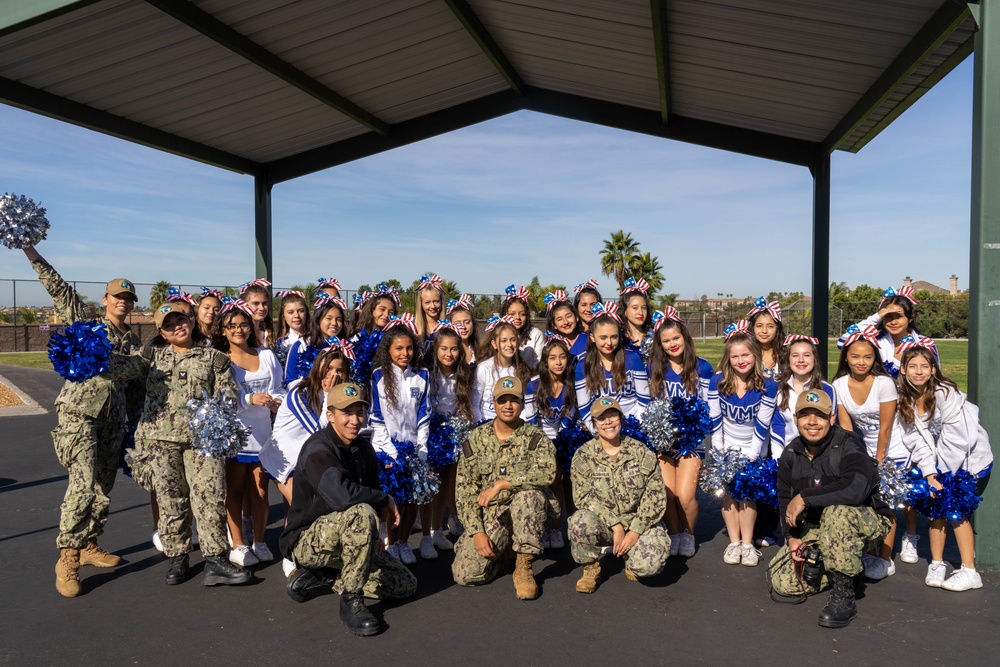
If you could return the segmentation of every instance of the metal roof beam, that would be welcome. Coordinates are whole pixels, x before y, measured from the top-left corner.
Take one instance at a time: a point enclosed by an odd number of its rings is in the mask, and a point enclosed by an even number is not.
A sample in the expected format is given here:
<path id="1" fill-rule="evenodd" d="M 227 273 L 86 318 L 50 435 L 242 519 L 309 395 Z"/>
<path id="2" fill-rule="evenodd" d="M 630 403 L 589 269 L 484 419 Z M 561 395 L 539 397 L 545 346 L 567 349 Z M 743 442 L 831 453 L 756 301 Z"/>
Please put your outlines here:
<path id="1" fill-rule="evenodd" d="M 444 0 L 449 7 L 497 70 L 515 92 L 523 95 L 524 83 L 517 72 L 495 40 L 465 0 Z"/>
<path id="2" fill-rule="evenodd" d="M 389 136 L 392 127 L 371 113 L 339 94 L 262 47 L 223 22 L 186 0 L 146 0 L 148 3 L 289 84 L 308 94 L 380 135 Z"/>
<path id="3" fill-rule="evenodd" d="M 259 163 L 162 131 L 68 99 L 0 76 L 0 102 L 49 117 L 208 164 L 241 173 L 256 174 L 262 169 Z"/>
<path id="4" fill-rule="evenodd" d="M 886 101 L 892 94 L 969 16 L 969 10 L 966 5 L 955 0 L 946 0 L 841 120 L 822 143 L 822 151 L 832 153 L 840 144 L 854 133 L 860 125 Z"/>
<path id="5" fill-rule="evenodd" d="M 657 70 L 657 74 L 662 122 L 666 125 L 670 120 L 670 90 L 669 45 L 667 11 L 666 0 L 650 0 Z"/>
<path id="6" fill-rule="evenodd" d="M 1 38 L 96 3 L 101 0 L 3 0 L 3 13 L 0 17 L 0 38 Z"/>

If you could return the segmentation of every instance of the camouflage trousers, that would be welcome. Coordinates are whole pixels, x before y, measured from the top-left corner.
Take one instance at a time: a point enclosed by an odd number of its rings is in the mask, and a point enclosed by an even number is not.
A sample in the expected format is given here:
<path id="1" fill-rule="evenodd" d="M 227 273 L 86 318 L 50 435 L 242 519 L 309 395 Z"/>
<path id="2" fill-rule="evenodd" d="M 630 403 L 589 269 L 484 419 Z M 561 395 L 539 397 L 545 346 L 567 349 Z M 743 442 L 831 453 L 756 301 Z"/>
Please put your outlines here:
<path id="1" fill-rule="evenodd" d="M 225 460 L 204 457 L 187 443 L 156 440 L 147 440 L 140 444 L 148 465 L 153 487 L 159 506 L 158 532 L 167 556 L 178 556 L 190 551 L 191 526 L 189 516 L 192 511 L 199 528 L 200 548 L 204 557 L 218 556 L 228 553 L 224 502 L 225 488 Z"/>
<path id="2" fill-rule="evenodd" d="M 417 580 L 407 567 L 398 560 L 377 549 L 379 517 L 371 505 L 359 504 L 340 512 L 332 512 L 319 518 L 301 533 L 291 555 L 296 564 L 311 568 L 338 568 L 340 572 L 333 585 L 333 590 L 338 593 L 361 592 L 365 597 L 377 599 L 401 599 L 411 596 L 416 590 Z"/>
<path id="3" fill-rule="evenodd" d="M 815 588 L 803 582 L 786 542 L 770 562 L 768 572 L 774 591 L 783 596 L 796 597 L 806 594 L 814 594 L 828 585 L 827 572 L 834 571 L 852 577 L 862 572 L 862 554 L 880 545 L 891 527 L 891 519 L 880 515 L 871 508 L 840 505 L 824 508 L 819 524 L 804 524 L 801 540 L 815 542 L 823 557 L 824 571 L 819 587 Z"/>
<path id="4" fill-rule="evenodd" d="M 571 544 L 571 553 L 576 563 L 587 564 L 597 561 L 601 554 L 601 546 L 613 546 L 613 531 L 592 511 L 580 509 L 568 519 L 568 534 Z M 639 537 L 638 541 L 624 556 L 625 563 L 631 572 L 640 578 L 655 576 L 661 572 L 668 559 L 670 547 L 670 539 L 662 524 L 657 523 Z"/>
<path id="5" fill-rule="evenodd" d="M 458 585 L 469 586 L 487 583 L 496 577 L 505 555 L 511 552 L 537 555 L 543 553 L 542 538 L 547 520 L 557 518 L 560 514 L 551 488 L 515 491 L 509 504 L 487 506 L 483 511 L 485 532 L 493 544 L 495 557 L 483 558 L 475 549 L 471 531 L 466 530 L 454 545 L 455 556 L 452 567 L 453 578 Z"/>
<path id="6" fill-rule="evenodd" d="M 68 483 L 61 509 L 57 548 L 83 548 L 91 540 L 101 535 L 108 516 L 111 491 L 115 482 L 125 430 L 125 424 L 117 419 L 89 417 L 58 406 L 58 427 L 51 432 L 56 454 L 60 464 L 68 469 Z"/>

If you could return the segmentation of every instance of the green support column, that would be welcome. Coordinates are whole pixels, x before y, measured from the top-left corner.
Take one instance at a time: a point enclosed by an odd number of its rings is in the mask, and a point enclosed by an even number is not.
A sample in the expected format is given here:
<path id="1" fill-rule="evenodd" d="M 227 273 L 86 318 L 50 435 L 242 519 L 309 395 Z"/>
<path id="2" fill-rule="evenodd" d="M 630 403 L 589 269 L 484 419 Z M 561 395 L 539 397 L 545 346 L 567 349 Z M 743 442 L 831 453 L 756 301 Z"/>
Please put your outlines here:
<path id="1" fill-rule="evenodd" d="M 830 156 L 826 154 L 818 158 L 810 170 L 814 179 L 813 202 L 812 310 L 812 333 L 820 340 L 819 352 L 821 368 L 827 368 L 828 356 L 827 350 L 830 273 L 829 269 L 830 237 Z"/>
<path id="2" fill-rule="evenodd" d="M 975 38 L 972 163 L 969 354 L 969 398 L 981 407 L 980 420 L 993 441 L 995 456 L 1000 450 L 1000 359 L 997 334 L 1000 329 L 1000 1 L 983 0 L 978 7 L 979 31 Z M 987 490 L 975 518 L 977 558 L 983 566 L 992 569 L 1000 568 L 1000 488 L 994 483 Z"/>
<path id="3" fill-rule="evenodd" d="M 255 268 L 255 278 L 265 278 L 273 283 L 272 270 L 272 243 L 271 184 L 266 173 L 254 176 L 255 190 L 255 237 L 256 245 Z"/>

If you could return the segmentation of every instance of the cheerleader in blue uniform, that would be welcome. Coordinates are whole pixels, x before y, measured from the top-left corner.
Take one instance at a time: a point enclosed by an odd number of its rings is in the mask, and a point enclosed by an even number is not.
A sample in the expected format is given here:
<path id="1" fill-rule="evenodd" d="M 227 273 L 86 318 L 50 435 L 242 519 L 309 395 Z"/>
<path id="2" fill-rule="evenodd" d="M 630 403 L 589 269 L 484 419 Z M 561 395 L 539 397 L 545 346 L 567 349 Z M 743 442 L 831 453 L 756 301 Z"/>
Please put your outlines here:
<path id="1" fill-rule="evenodd" d="M 472 311 L 473 300 L 471 295 L 463 293 L 458 299 L 449 299 L 446 310 L 446 317 L 460 333 L 467 363 L 471 366 L 475 367 L 477 359 L 477 325 Z"/>
<path id="2" fill-rule="evenodd" d="M 637 280 L 633 277 L 628 277 L 625 282 L 620 294 L 619 307 L 624 319 L 622 330 L 625 347 L 639 353 L 643 363 L 647 361 L 653 342 L 653 333 L 650 319 L 652 312 L 648 298 L 649 284 L 643 279 Z"/>
<path id="3" fill-rule="evenodd" d="M 525 362 L 532 371 L 537 367 L 545 338 L 540 330 L 532 326 L 530 311 L 527 305 L 531 295 L 524 286 L 515 287 L 512 283 L 505 290 L 505 295 L 501 305 L 500 316 L 509 318 L 517 331 L 518 337 L 518 349 Z"/>
<path id="4" fill-rule="evenodd" d="M 778 390 L 775 413 L 771 426 L 770 441 L 771 457 L 778 461 L 785 446 L 799 435 L 794 416 L 794 410 L 798 395 L 810 388 L 822 388 L 830 398 L 836 415 L 838 406 L 837 393 L 832 385 L 826 381 L 824 372 L 819 363 L 819 339 L 799 334 L 789 334 L 784 338 L 779 365 L 780 370 L 776 380 Z"/>
<path id="5" fill-rule="evenodd" d="M 295 344 L 290 346 L 285 364 L 284 379 L 287 386 L 291 386 L 295 382 L 305 376 L 308 371 L 300 360 L 303 354 L 308 354 L 310 346 L 317 349 L 322 349 L 330 338 L 344 339 L 346 334 L 346 324 L 347 304 L 339 297 L 331 297 L 325 292 L 317 292 L 313 315 L 307 336 L 300 338 Z"/>
<path id="6" fill-rule="evenodd" d="M 773 416 L 777 391 L 777 384 L 763 376 L 760 347 L 748 330 L 746 320 L 741 320 L 739 324 L 727 326 L 727 336 L 718 372 L 713 376 L 709 386 L 709 405 L 712 422 L 712 444 L 714 455 L 730 450 L 736 450 L 752 462 L 765 454 L 767 435 Z M 757 566 L 761 554 L 753 545 L 753 532 L 757 511 L 755 502 L 745 499 L 734 499 L 727 491 L 723 497 L 722 511 L 730 541 L 724 553 L 724 563 Z"/>
<path id="7" fill-rule="evenodd" d="M 576 285 L 574 289 L 575 298 L 574 296 L 573 306 L 579 320 L 581 328 L 585 333 L 589 331 L 590 323 L 594 317 L 592 310 L 595 305 L 602 302 L 602 298 L 597 288 L 599 284 L 596 280 L 590 279 L 583 283 Z M 580 351 L 581 355 L 585 349 Z"/>
<path id="8" fill-rule="evenodd" d="M 430 346 L 432 333 L 441 317 L 445 306 L 445 295 L 443 289 L 443 279 L 437 275 L 424 274 L 421 278 L 416 289 L 415 312 L 414 314 L 418 341 L 422 350 L 427 350 Z"/>
<path id="9" fill-rule="evenodd" d="M 274 295 L 281 300 L 279 308 L 279 327 L 278 336 L 271 348 L 275 354 L 282 369 L 286 368 L 287 358 L 290 351 L 300 340 L 307 336 L 310 323 L 309 309 L 305 299 L 304 293 L 298 290 L 281 290 Z"/>
<path id="10" fill-rule="evenodd" d="M 568 341 L 570 357 L 575 360 L 585 352 L 587 336 L 573 307 L 568 300 L 568 296 L 564 290 L 558 290 L 554 292 L 548 292 L 544 298 L 546 306 L 546 327 L 547 331 L 561 336 Z"/>
<path id="11" fill-rule="evenodd" d="M 668 305 L 663 312 L 657 311 L 652 314 L 654 341 L 649 358 L 648 369 L 651 399 L 687 398 L 696 397 L 708 404 L 709 388 L 714 371 L 709 362 L 697 356 L 694 342 L 683 320 L 674 307 Z M 661 472 L 667 491 L 668 502 L 665 517 L 671 540 L 671 554 L 689 558 L 694 555 L 696 548 L 694 528 L 698 518 L 697 484 L 705 451 L 705 442 L 695 452 L 683 455 L 658 454 Z"/>

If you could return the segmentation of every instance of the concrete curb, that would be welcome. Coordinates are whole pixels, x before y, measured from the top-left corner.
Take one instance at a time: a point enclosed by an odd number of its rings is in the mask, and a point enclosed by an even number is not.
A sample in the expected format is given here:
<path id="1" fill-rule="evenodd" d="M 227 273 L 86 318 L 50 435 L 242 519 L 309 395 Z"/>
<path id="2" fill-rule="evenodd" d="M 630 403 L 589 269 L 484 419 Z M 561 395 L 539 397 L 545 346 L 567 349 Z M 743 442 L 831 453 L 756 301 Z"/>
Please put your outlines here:
<path id="1" fill-rule="evenodd" d="M 23 406 L 0 407 L 0 417 L 44 414 L 48 411 L 43 408 L 34 400 L 22 391 L 8 379 L 0 374 L 0 383 L 13 392 L 24 404 Z"/>

